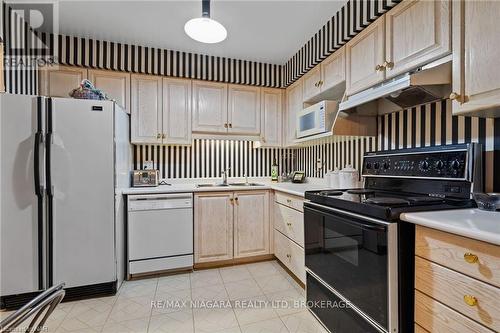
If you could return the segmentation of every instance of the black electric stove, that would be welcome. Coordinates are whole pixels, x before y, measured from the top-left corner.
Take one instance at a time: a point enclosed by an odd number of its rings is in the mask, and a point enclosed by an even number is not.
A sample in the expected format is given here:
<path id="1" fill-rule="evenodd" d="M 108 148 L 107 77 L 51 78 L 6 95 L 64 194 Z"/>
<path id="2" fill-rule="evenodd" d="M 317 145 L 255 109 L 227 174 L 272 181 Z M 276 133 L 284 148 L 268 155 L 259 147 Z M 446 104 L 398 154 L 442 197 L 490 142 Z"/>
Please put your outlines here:
<path id="1" fill-rule="evenodd" d="M 415 225 L 400 220 L 400 214 L 409 212 L 456 209 L 476 207 L 471 194 L 482 189 L 482 170 L 481 149 L 477 143 L 439 147 L 432 147 L 368 153 L 364 156 L 362 174 L 365 187 L 352 189 L 330 189 L 306 192 L 304 207 L 304 243 L 307 286 L 307 299 L 310 304 L 322 304 L 317 301 L 330 301 L 336 304 L 344 302 L 350 306 L 329 308 L 313 305 L 309 309 L 330 331 L 338 333 L 397 332 L 413 332 L 414 274 L 414 245 Z"/>

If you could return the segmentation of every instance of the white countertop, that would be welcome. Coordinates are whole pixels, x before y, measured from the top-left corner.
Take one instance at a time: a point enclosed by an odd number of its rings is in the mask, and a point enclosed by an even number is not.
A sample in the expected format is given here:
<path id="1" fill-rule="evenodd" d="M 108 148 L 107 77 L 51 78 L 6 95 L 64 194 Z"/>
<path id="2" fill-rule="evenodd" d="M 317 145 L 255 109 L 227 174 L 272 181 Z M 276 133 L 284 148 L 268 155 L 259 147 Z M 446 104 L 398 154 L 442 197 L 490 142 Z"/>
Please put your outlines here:
<path id="1" fill-rule="evenodd" d="M 257 190 L 262 189 L 271 189 L 289 194 L 303 197 L 305 192 L 305 191 L 327 189 L 328 187 L 323 181 L 322 179 L 316 179 L 306 183 L 292 183 L 288 182 L 278 183 L 273 183 L 266 179 L 249 179 L 249 182 L 261 184 L 263 186 L 223 186 L 201 187 L 197 187 L 196 184 L 219 183 L 221 180 L 204 180 L 206 179 L 194 180 L 190 179 L 183 182 L 180 180 L 172 181 L 166 180 L 173 185 L 161 185 L 157 187 L 134 187 L 119 189 L 118 188 L 117 193 L 121 193 L 125 195 L 142 194 L 180 193 L 184 192 L 200 192 L 223 191 Z M 239 179 L 229 179 L 228 183 L 234 183 L 245 182 Z"/>
<path id="2" fill-rule="evenodd" d="M 500 212 L 492 212 L 475 209 L 462 209 L 458 210 L 451 210 L 427 212 L 403 213 L 400 218 L 405 221 L 451 233 L 474 239 L 483 241 L 498 245 L 500 245 Z"/>

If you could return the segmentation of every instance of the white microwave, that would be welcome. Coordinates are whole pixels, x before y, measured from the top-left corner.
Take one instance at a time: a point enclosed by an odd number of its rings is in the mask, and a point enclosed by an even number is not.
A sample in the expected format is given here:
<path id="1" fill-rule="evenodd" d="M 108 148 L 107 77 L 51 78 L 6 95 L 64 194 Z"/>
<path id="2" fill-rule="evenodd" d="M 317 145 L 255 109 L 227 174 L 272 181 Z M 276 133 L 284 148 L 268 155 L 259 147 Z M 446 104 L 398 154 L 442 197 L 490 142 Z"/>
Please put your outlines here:
<path id="1" fill-rule="evenodd" d="M 331 130 L 335 122 L 338 112 L 338 103 L 335 101 L 330 101 L 324 100 L 306 108 L 301 111 L 297 112 L 296 126 L 297 138 L 302 138 L 318 134 L 324 133 Z"/>

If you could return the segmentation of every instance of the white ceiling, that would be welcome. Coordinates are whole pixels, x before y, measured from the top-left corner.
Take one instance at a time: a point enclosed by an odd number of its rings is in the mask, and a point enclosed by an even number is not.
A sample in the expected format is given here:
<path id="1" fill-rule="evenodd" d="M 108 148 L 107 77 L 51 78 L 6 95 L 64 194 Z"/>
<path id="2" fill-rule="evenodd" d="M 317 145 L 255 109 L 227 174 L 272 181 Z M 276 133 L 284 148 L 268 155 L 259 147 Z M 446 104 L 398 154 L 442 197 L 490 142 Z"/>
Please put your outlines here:
<path id="1" fill-rule="evenodd" d="M 186 21 L 201 15 L 201 1 L 186 0 L 178 1 L 96 1 L 64 0 L 59 3 L 59 32 L 67 35 L 92 38 L 161 48 L 279 64 L 284 63 L 333 16 L 335 12 L 345 4 L 346 0 L 271 1 L 225 0 L 216 0 L 211 2 L 211 16 L 225 26 L 228 31 L 228 39 L 218 44 L 210 45 L 199 43 L 189 38 L 184 32 L 183 28 Z"/>

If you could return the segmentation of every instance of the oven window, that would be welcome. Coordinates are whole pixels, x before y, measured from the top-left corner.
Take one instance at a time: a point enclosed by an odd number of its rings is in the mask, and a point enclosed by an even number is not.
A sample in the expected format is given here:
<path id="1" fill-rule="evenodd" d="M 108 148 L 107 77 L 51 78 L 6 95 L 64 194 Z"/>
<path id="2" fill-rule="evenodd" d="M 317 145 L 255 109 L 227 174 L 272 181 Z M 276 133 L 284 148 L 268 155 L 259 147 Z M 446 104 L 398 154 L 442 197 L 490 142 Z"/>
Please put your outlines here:
<path id="1" fill-rule="evenodd" d="M 301 132 L 302 132 L 313 129 L 316 127 L 315 122 L 315 114 L 316 113 L 312 112 L 304 115 L 300 116 L 299 121 L 299 127 Z"/>
<path id="2" fill-rule="evenodd" d="M 334 215 L 305 207 L 304 211 L 305 229 L 305 259 L 306 267 L 377 322 L 384 327 L 388 327 L 388 289 L 387 272 L 388 266 L 387 243 L 387 227 L 338 215 Z"/>

